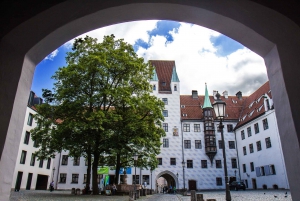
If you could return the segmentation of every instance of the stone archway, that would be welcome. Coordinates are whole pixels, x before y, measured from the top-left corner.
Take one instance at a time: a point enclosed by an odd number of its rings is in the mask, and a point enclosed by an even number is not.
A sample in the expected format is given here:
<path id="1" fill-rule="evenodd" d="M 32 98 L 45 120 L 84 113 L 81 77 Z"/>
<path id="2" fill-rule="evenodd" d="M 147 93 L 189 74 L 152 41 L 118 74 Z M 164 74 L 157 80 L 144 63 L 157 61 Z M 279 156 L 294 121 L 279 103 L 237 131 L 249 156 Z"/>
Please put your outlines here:
<path id="1" fill-rule="evenodd" d="M 155 180 L 157 184 L 158 179 L 160 178 L 164 178 L 166 180 L 166 184 L 163 184 L 169 188 L 170 186 L 174 187 L 175 185 L 178 190 L 179 186 L 178 180 L 176 175 L 170 171 L 166 170 L 166 171 L 161 172 L 157 175 Z M 156 184 L 156 192 L 158 187 Z"/>
<path id="2" fill-rule="evenodd" d="M 284 156 L 293 199 L 300 200 L 300 188 L 298 184 L 300 177 L 300 170 L 297 168 L 300 164 L 299 143 L 300 125 L 295 122 L 300 122 L 299 89 L 295 87 L 300 76 L 300 70 L 298 66 L 300 59 L 298 55 L 300 51 L 300 27 L 285 16 L 269 8 L 251 1 L 210 1 L 188 0 L 127 0 L 93 1 L 79 0 L 77 1 L 65 1 L 48 8 L 16 26 L 1 38 L 0 47 L 0 100 L 1 104 L 0 108 L 0 138 L 0 200 L 8 200 L 12 181 L 12 177 L 16 160 L 20 138 L 25 114 L 26 98 L 31 86 L 35 66 L 48 54 L 65 42 L 82 33 L 104 26 L 127 21 L 153 19 L 165 19 L 188 22 L 207 27 L 220 32 L 236 40 L 264 58 L 266 65 L 274 100 Z"/>

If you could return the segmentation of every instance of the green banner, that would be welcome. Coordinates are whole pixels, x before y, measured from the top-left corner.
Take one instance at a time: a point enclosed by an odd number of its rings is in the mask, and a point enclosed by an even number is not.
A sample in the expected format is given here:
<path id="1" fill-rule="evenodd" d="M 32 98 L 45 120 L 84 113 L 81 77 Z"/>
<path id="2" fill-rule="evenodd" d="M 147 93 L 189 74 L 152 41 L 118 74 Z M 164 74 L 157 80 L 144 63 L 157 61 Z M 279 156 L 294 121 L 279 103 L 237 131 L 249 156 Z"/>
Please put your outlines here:
<path id="1" fill-rule="evenodd" d="M 108 166 L 104 166 L 102 167 L 98 167 L 97 174 L 109 174 L 109 167 Z"/>

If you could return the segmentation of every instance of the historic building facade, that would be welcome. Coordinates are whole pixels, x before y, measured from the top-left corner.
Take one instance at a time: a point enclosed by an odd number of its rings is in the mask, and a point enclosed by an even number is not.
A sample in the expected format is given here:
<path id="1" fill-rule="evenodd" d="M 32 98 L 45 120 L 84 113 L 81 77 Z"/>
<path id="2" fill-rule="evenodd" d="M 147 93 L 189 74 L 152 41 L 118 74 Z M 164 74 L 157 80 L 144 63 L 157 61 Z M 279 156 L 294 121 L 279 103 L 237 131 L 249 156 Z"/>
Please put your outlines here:
<path id="1" fill-rule="evenodd" d="M 213 91 L 211 97 L 205 84 L 205 95 L 199 95 L 194 89 L 190 95 L 180 95 L 180 81 L 176 71 L 175 61 L 165 61 L 151 60 L 150 62 L 154 67 L 153 77 L 150 81 L 153 90 L 152 94 L 161 99 L 166 104 L 163 111 L 164 118 L 163 127 L 167 135 L 161 139 L 161 152 L 157 157 L 159 164 L 157 168 L 152 172 L 138 168 L 129 168 L 127 172 L 129 185 L 133 183 L 136 173 L 136 184 L 146 184 L 146 188 L 161 190 L 164 185 L 172 186 L 176 185 L 177 189 L 203 190 L 208 189 L 224 189 L 225 185 L 222 149 L 226 148 L 226 154 L 229 182 L 236 180 L 244 180 L 248 188 L 258 189 L 267 188 L 289 188 L 280 141 L 270 87 L 268 81 L 250 96 L 242 96 L 241 91 L 234 96 L 229 96 L 227 91 L 223 92 L 221 98 L 226 104 L 226 115 L 224 121 L 224 133 L 225 147 L 222 146 L 221 136 L 218 127 L 219 121 L 215 119 L 212 105 L 216 99 L 217 91 Z M 64 151 L 57 154 L 53 165 L 48 161 L 44 168 L 30 167 L 28 157 L 36 148 L 31 148 L 27 153 L 26 163 L 31 170 L 21 164 L 16 165 L 13 189 L 17 183 L 20 170 L 25 175 L 33 173 L 31 189 L 35 187 L 38 179 L 34 179 L 39 175 L 46 175 L 54 180 L 54 188 L 62 190 L 76 188 L 84 188 L 85 184 L 87 167 L 84 158 L 73 158 L 68 156 L 68 152 Z M 104 179 L 109 174 L 111 184 L 116 171 L 109 169 L 104 173 L 98 176 L 99 187 L 103 187 Z M 23 152 L 28 145 L 21 142 L 18 161 L 23 160 L 24 156 Z M 26 121 L 24 127 L 24 135 L 33 128 L 34 123 L 29 128 Z M 21 188 L 25 188 L 25 178 L 23 178 Z M 27 117 L 32 109 L 28 107 Z M 122 170 L 119 178 L 123 177 Z"/>

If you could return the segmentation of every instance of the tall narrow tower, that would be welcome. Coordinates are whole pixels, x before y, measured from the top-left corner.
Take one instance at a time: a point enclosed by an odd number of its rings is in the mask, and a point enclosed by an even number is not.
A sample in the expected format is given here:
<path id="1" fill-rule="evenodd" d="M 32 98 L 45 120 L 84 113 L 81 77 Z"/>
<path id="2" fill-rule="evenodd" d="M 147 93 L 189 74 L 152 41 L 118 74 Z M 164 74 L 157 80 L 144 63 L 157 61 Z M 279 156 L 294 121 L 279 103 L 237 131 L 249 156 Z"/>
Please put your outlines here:
<path id="1" fill-rule="evenodd" d="M 215 131 L 214 127 L 213 112 L 213 108 L 210 101 L 206 84 L 205 85 L 205 97 L 203 107 L 204 127 L 205 148 L 205 151 L 209 158 L 211 162 L 212 165 L 213 163 L 213 159 L 217 152 L 216 141 Z"/>

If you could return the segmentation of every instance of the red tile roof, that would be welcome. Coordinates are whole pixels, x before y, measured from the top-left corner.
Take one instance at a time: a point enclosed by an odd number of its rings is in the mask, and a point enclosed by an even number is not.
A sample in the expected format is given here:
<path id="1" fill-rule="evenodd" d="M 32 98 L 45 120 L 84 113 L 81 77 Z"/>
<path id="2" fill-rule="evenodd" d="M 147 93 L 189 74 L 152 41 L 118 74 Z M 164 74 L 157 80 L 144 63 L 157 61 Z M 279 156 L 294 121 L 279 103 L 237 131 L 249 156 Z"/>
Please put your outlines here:
<path id="1" fill-rule="evenodd" d="M 173 67 L 175 67 L 175 61 L 159 60 L 149 60 L 150 63 L 155 67 L 159 82 L 159 86 L 158 89 L 159 93 L 171 93 L 171 82 Z M 164 83 L 166 84 L 163 84 Z"/>

